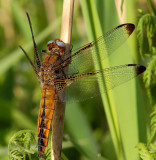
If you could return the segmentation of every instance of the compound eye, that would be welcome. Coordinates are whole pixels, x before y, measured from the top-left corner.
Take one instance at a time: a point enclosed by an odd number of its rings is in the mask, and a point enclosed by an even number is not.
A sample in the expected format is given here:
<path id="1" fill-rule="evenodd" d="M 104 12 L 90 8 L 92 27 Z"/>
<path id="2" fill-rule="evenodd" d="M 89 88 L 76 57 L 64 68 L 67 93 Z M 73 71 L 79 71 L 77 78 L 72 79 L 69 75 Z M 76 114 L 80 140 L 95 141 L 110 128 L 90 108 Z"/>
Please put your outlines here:
<path id="1" fill-rule="evenodd" d="M 51 40 L 46 44 L 49 45 L 55 42 L 54 40 Z"/>
<path id="2" fill-rule="evenodd" d="M 60 47 L 65 47 L 65 44 L 64 43 L 60 41 L 56 41 L 56 44 Z"/>

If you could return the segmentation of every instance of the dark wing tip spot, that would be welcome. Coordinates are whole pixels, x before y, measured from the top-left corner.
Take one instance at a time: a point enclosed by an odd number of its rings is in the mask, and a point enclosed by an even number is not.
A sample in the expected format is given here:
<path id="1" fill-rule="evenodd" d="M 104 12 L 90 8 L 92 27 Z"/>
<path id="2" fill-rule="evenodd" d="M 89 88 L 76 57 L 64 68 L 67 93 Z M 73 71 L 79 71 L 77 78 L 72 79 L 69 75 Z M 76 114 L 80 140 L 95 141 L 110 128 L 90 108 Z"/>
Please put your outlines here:
<path id="1" fill-rule="evenodd" d="M 135 27 L 135 25 L 130 23 L 127 23 L 125 26 L 126 30 L 129 35 L 134 31 Z"/>
<path id="2" fill-rule="evenodd" d="M 125 23 L 127 24 L 122 24 L 116 27 L 116 29 L 122 27 L 124 27 L 122 28 L 126 31 L 124 32 L 127 32 L 128 35 L 132 35 L 131 34 L 134 30 L 135 29 L 135 25 L 131 23 Z"/>
<path id="3" fill-rule="evenodd" d="M 137 75 L 138 75 L 142 73 L 146 70 L 146 67 L 141 65 L 138 65 L 136 69 L 137 73 Z"/>
<path id="4" fill-rule="evenodd" d="M 137 75 L 141 74 L 142 73 L 146 70 L 146 67 L 142 65 L 134 64 L 128 64 L 128 66 L 135 66 L 136 67 L 136 71 Z"/>

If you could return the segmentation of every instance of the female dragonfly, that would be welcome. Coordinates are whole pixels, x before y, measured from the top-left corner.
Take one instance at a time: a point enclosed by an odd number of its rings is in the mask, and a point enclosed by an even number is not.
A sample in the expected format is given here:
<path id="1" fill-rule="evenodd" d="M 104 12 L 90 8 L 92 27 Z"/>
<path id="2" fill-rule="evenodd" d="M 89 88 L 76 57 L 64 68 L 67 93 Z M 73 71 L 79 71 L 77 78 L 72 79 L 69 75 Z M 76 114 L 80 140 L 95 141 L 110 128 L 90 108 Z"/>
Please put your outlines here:
<path id="1" fill-rule="evenodd" d="M 88 98 L 96 96 L 99 93 L 98 88 L 98 84 L 104 76 L 106 87 L 105 92 L 131 79 L 144 72 L 147 69 L 143 66 L 135 64 L 130 64 L 113 67 L 100 70 L 94 70 L 93 65 L 97 60 L 95 54 L 99 54 L 102 60 L 109 55 L 119 47 L 131 34 L 135 28 L 135 26 L 129 23 L 120 25 L 103 35 L 96 40 L 76 50 L 71 51 L 71 55 L 65 55 L 65 46 L 64 42 L 58 39 L 49 41 L 47 44 L 47 50 L 42 50 L 43 55 L 44 53 L 44 58 L 41 60 L 35 41 L 31 24 L 30 19 L 28 13 L 27 14 L 30 28 L 34 47 L 34 57 L 35 59 L 33 63 L 24 49 L 20 45 L 20 47 L 26 56 L 32 67 L 40 83 L 41 87 L 41 97 L 40 110 L 38 120 L 38 148 L 39 156 L 43 156 L 46 147 L 48 143 L 48 139 L 54 112 L 57 101 L 64 102 L 69 100 L 73 101 L 77 101 L 84 100 Z M 68 68 L 68 74 L 64 71 Z M 62 99 L 63 95 L 65 93 L 66 97 Z M 72 89 L 76 91 L 71 94 Z M 94 87 L 95 89 L 91 89 Z"/>

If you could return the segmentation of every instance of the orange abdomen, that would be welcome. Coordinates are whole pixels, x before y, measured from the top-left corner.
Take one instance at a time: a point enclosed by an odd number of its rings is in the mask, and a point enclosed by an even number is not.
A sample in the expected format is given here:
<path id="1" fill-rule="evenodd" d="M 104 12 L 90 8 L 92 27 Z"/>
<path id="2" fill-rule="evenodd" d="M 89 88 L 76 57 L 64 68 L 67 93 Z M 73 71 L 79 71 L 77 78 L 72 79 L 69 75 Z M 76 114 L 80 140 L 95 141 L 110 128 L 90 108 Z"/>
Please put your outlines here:
<path id="1" fill-rule="evenodd" d="M 55 98 L 56 92 L 55 87 L 54 85 L 48 86 L 50 85 L 44 85 L 42 88 L 41 102 L 40 106 L 40 110 L 38 120 L 38 134 L 37 132 L 38 138 L 38 151 L 40 156 L 43 156 L 45 149 L 48 144 L 49 133 L 51 128 L 52 118 L 53 120 L 53 115 L 55 108 L 55 102 L 56 102 Z"/>

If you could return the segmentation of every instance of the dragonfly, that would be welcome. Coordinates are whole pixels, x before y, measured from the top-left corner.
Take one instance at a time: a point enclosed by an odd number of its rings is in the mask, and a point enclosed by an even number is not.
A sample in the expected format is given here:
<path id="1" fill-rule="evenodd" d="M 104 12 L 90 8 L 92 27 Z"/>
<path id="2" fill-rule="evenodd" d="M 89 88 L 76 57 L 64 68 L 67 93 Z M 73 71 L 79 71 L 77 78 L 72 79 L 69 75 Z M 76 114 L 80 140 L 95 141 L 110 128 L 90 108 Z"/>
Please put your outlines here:
<path id="1" fill-rule="evenodd" d="M 75 50 L 71 50 L 71 55 L 65 54 L 66 45 L 62 40 L 58 39 L 54 40 L 50 40 L 47 44 L 47 50 L 42 50 L 43 57 L 41 60 L 34 37 L 33 31 L 29 15 L 27 12 L 27 16 L 31 32 L 33 42 L 34 50 L 34 63 L 23 48 L 19 46 L 24 53 L 31 65 L 40 83 L 41 87 L 41 98 L 40 109 L 38 119 L 38 129 L 37 133 L 38 137 L 38 154 L 43 157 L 46 147 L 48 144 L 48 140 L 54 113 L 57 102 L 66 102 L 73 101 L 71 102 L 81 101 L 93 97 L 97 96 L 100 92 L 98 88 L 99 83 L 102 82 L 102 78 L 104 77 L 107 88 L 102 92 L 106 92 L 111 89 L 132 79 L 145 71 L 146 69 L 143 65 L 133 64 L 129 64 L 112 67 L 107 68 L 99 70 L 95 70 L 93 66 L 97 61 L 95 54 L 99 54 L 102 60 L 103 60 L 110 55 L 125 42 L 135 29 L 135 25 L 130 23 L 122 24 L 111 30 L 94 41 L 83 46 Z"/>

